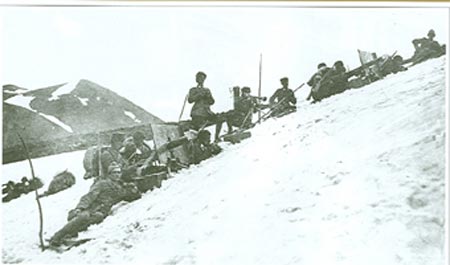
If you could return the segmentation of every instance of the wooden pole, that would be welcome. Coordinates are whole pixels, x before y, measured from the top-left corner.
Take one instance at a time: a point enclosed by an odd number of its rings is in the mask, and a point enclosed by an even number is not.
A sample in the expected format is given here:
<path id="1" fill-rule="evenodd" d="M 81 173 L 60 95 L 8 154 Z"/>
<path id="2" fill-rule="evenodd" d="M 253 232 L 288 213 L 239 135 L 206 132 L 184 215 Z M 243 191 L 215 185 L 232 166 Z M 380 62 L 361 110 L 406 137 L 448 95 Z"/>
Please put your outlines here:
<path id="1" fill-rule="evenodd" d="M 38 193 L 36 188 L 35 192 L 36 200 L 38 205 L 39 215 L 40 222 L 39 235 L 41 250 L 44 251 L 45 249 L 45 247 L 43 239 L 43 218 L 42 207 L 39 198 Z M 37 178 L 35 176 L 34 170 L 31 159 L 29 153 L 29 151 L 23 139 L 19 133 L 17 133 L 18 136 L 22 144 L 25 149 L 26 154 L 31 170 L 32 177 L 34 181 L 37 181 Z"/>
<path id="2" fill-rule="evenodd" d="M 262 71 L 262 54 L 260 54 L 259 71 L 259 80 L 258 93 L 258 97 L 262 98 L 261 91 L 261 87 Z M 258 113 L 258 120 L 261 121 L 261 110 L 259 110 Z"/>

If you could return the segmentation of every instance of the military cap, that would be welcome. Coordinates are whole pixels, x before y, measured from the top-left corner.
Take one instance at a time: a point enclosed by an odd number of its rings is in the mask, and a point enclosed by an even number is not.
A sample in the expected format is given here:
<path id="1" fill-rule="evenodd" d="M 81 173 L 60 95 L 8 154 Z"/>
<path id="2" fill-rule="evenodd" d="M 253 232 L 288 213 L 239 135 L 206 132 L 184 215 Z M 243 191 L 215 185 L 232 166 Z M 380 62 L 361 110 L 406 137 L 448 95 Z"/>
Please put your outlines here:
<path id="1" fill-rule="evenodd" d="M 211 133 L 207 130 L 201 130 L 198 134 L 197 138 L 198 137 L 200 139 L 209 139 L 211 135 Z"/>
<path id="2" fill-rule="evenodd" d="M 280 79 L 281 82 L 286 81 L 288 81 L 288 77 L 284 77 Z"/>
<path id="3" fill-rule="evenodd" d="M 428 36 L 432 35 L 433 37 L 437 36 L 435 34 L 435 31 L 432 29 L 430 29 L 427 35 Z"/>
<path id="4" fill-rule="evenodd" d="M 242 87 L 241 90 L 242 93 L 250 93 L 251 91 L 250 87 Z"/>
<path id="5" fill-rule="evenodd" d="M 322 62 L 323 63 L 318 64 L 317 69 L 319 69 L 323 67 L 326 67 L 326 64 Z"/>
<path id="6" fill-rule="evenodd" d="M 207 76 L 204 72 L 200 71 L 196 74 L 196 76 L 200 76 L 201 75 L 206 78 Z"/>

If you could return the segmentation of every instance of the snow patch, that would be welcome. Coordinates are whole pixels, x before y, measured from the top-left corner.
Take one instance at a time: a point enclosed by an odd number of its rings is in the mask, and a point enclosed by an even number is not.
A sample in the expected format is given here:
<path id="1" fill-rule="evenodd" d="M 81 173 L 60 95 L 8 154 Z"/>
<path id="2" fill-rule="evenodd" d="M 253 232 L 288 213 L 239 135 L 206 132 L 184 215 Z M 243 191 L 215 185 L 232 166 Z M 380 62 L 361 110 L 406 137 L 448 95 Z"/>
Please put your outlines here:
<path id="1" fill-rule="evenodd" d="M 135 114 L 129 111 L 124 111 L 124 114 L 134 120 L 135 122 L 140 123 L 141 123 L 141 120 L 137 119 L 135 115 L 133 115 Z"/>
<path id="2" fill-rule="evenodd" d="M 15 90 L 3 90 L 4 93 L 13 94 L 18 94 L 16 95 L 28 92 L 28 90 L 27 89 L 19 88 Z"/>
<path id="3" fill-rule="evenodd" d="M 30 107 L 30 102 L 36 97 L 30 96 L 24 96 L 21 94 L 18 95 L 13 97 L 12 97 L 4 101 L 6 102 L 6 103 L 14 105 L 27 109 L 31 111 L 36 112 L 35 110 Z"/>
<path id="4" fill-rule="evenodd" d="M 87 106 L 88 104 L 89 98 L 85 98 L 77 97 L 84 106 Z"/>
<path id="5" fill-rule="evenodd" d="M 74 90 L 78 81 L 74 81 L 76 82 L 69 82 L 60 87 L 55 91 L 54 91 L 49 99 L 49 101 L 53 101 L 59 99 L 60 94 L 61 95 L 68 94 L 73 90 Z"/>
<path id="6" fill-rule="evenodd" d="M 37 113 L 40 115 L 50 121 L 56 124 L 61 127 L 68 132 L 73 133 L 73 132 L 72 128 L 68 125 L 64 123 L 57 118 L 51 115 L 44 114 L 42 113 Z"/>

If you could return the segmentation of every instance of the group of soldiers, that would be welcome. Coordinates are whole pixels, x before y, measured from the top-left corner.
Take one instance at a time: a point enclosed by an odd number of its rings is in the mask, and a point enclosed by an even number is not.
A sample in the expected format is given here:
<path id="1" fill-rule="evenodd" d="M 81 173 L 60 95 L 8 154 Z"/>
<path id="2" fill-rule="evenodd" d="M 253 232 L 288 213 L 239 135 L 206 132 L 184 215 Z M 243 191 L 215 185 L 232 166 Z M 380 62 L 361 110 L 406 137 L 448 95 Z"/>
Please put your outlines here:
<path id="1" fill-rule="evenodd" d="M 221 152 L 221 148 L 216 144 L 211 142 L 211 133 L 205 129 L 198 132 L 188 131 L 183 137 L 167 143 L 154 150 L 144 142 L 146 137 L 143 132 L 137 131 L 130 135 L 115 133 L 111 136 L 110 146 L 102 147 L 93 147 L 86 151 L 83 163 L 86 170 L 85 179 L 94 178 L 93 183 L 88 193 L 82 197 L 74 209 L 69 211 L 66 224 L 51 237 L 49 241 L 51 247 L 57 247 L 73 237 L 77 236 L 79 232 L 87 229 L 90 225 L 102 222 L 110 213 L 113 206 L 121 201 L 131 201 L 141 198 L 142 194 L 155 187 L 160 187 L 162 180 L 167 178 L 168 173 L 187 167 L 176 159 L 168 159 L 168 161 L 159 161 L 158 154 L 166 152 L 185 144 L 188 150 L 189 164 L 197 164 L 204 160 Z"/>
<path id="2" fill-rule="evenodd" d="M 207 75 L 201 71 L 196 74 L 196 79 L 197 85 L 189 90 L 188 98 L 188 102 L 193 104 L 190 115 L 192 120 L 191 128 L 195 130 L 200 130 L 210 125 L 215 124 L 215 133 L 214 142 L 220 141 L 220 135 L 223 123 L 227 124 L 229 134 L 233 132 L 233 126 L 242 129 L 246 129 L 250 128 L 256 123 L 253 122 L 253 113 L 266 108 L 270 108 L 269 113 L 271 117 L 285 115 L 296 110 L 296 106 L 297 100 L 292 89 L 288 88 L 289 80 L 286 76 L 280 79 L 282 87 L 276 90 L 274 94 L 270 97 L 268 106 L 260 102 L 268 99 L 265 97 L 252 96 L 250 87 L 246 86 L 242 87 L 236 94 L 240 94 L 237 98 L 234 105 L 234 109 L 226 112 L 218 113 L 214 113 L 211 108 L 215 101 L 210 90 L 203 85 Z"/>
<path id="3" fill-rule="evenodd" d="M 88 150 L 84 161 L 86 172 L 85 178 L 95 178 L 94 182 L 88 193 L 81 198 L 78 204 L 68 215 L 68 223 L 50 239 L 50 244 L 56 246 L 64 242 L 65 238 L 76 236 L 81 231 L 85 230 L 89 225 L 98 223 L 104 220 L 109 214 L 113 205 L 123 200 L 130 201 L 140 198 L 142 194 L 154 186 L 149 184 L 147 176 L 166 176 L 167 172 L 173 171 L 190 166 L 177 160 L 159 161 L 158 154 L 169 151 L 181 145 L 186 145 L 190 164 L 197 164 L 204 160 L 221 152 L 221 148 L 216 144 L 221 139 L 220 135 L 223 123 L 227 124 L 229 134 L 233 133 L 233 127 L 237 127 L 238 131 L 250 128 L 255 124 L 252 116 L 256 111 L 269 108 L 264 117 L 279 117 L 296 111 L 297 100 L 295 95 L 295 91 L 289 88 L 289 80 L 286 76 L 280 79 L 282 87 L 276 90 L 269 100 L 269 105 L 262 104 L 267 98 L 252 96 L 250 87 L 235 87 L 236 96 L 233 110 L 215 114 L 210 108 L 215 102 L 210 89 L 204 86 L 207 75 L 203 72 L 198 72 L 195 77 L 196 85 L 190 89 L 187 98 L 188 103 L 193 104 L 190 115 L 189 127 L 184 136 L 152 150 L 144 141 L 146 137 L 142 132 L 138 131 L 131 135 L 112 134 L 110 147 L 93 149 L 90 155 Z M 336 61 L 331 69 L 324 63 L 319 63 L 317 71 L 307 83 L 311 87 L 311 91 L 307 99 L 316 102 L 325 97 L 340 93 L 349 88 L 351 76 L 358 75 L 362 82 L 372 82 L 389 74 L 407 70 L 403 65 L 404 61 L 402 57 L 398 55 L 375 60 L 357 69 L 347 72 L 342 61 Z M 412 41 L 417 51 L 411 60 L 416 63 L 442 55 L 442 47 L 434 41 L 434 31 L 430 30 L 427 39 L 419 39 Z M 211 133 L 204 128 L 215 124 L 214 142 L 211 141 Z M 371 65 L 377 65 L 377 73 L 369 71 Z"/>
<path id="4" fill-rule="evenodd" d="M 390 74 L 395 74 L 399 72 L 408 70 L 403 65 L 407 63 L 417 64 L 429 59 L 439 57 L 445 54 L 446 50 L 445 44 L 441 45 L 434 40 L 435 32 L 431 29 L 428 33 L 426 38 L 420 38 L 412 40 L 415 50 L 414 55 L 409 59 L 403 60 L 402 56 L 394 54 L 390 56 L 386 56 L 375 58 L 370 62 L 363 63 L 362 66 L 350 71 L 347 71 L 342 61 L 336 61 L 331 68 L 327 67 L 325 63 L 319 63 L 317 71 L 310 79 L 307 83 L 311 88 L 311 92 L 307 98 L 307 100 L 313 99 L 313 103 L 318 102 L 323 99 L 342 92 L 350 88 L 358 88 L 381 79 Z M 355 77 L 351 81 L 350 77 Z"/>

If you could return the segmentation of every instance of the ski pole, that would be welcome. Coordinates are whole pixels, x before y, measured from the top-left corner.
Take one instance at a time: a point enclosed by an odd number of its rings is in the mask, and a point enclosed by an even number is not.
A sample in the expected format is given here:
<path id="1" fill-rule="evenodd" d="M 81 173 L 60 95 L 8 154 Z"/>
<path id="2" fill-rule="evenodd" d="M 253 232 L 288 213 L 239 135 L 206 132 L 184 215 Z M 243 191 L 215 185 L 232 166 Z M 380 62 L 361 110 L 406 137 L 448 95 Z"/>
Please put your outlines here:
<path id="1" fill-rule="evenodd" d="M 40 202 L 38 193 L 36 188 L 35 193 L 36 199 L 38 206 L 40 222 L 39 234 L 40 246 L 42 251 L 46 250 L 44 244 L 43 239 L 43 218 L 42 207 Z M 26 155 L 30 166 L 32 177 L 34 181 L 37 181 L 37 178 L 35 176 L 34 170 L 31 159 L 29 153 L 28 148 L 20 134 L 17 131 L 17 134 L 25 150 Z"/>

